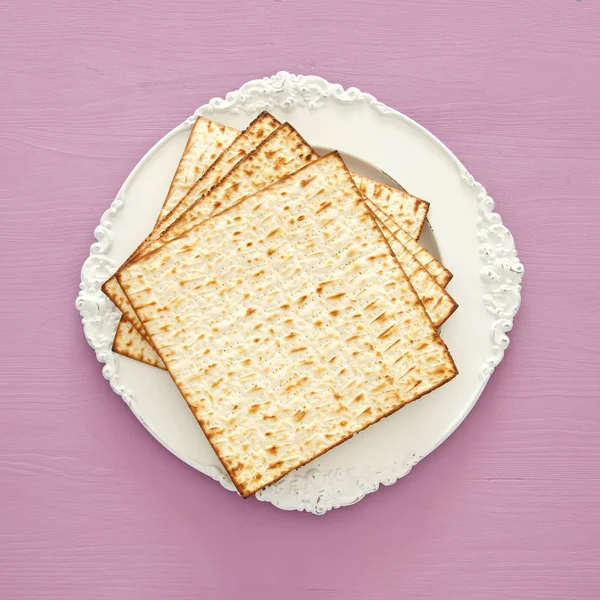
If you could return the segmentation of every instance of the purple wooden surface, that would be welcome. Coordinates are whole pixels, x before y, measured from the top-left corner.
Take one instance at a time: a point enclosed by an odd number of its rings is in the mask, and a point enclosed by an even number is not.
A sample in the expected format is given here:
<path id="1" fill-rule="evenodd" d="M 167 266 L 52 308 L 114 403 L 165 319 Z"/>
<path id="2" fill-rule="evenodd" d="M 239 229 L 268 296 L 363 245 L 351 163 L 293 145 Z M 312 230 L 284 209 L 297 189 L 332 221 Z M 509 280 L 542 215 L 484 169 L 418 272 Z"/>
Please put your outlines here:
<path id="1" fill-rule="evenodd" d="M 600 3 L 594 0 L 349 1 L 288 1 L 153 2 L 40 0 L 0 2 L 0 196 L 2 200 L 1 252 L 0 533 L 0 598 L 158 598 L 258 598 L 373 599 L 582 600 L 600 597 L 600 404 L 598 327 L 600 106 Z M 356 505 L 321 517 L 280 511 L 254 500 L 242 501 L 172 457 L 147 434 L 101 376 L 100 367 L 85 342 L 74 304 L 82 264 L 101 214 L 138 158 L 160 137 L 209 98 L 281 69 L 314 74 L 367 91 L 419 121 L 441 138 L 488 188 L 515 237 L 526 269 L 523 303 L 509 352 L 471 416 L 452 438 L 403 480 Z"/>

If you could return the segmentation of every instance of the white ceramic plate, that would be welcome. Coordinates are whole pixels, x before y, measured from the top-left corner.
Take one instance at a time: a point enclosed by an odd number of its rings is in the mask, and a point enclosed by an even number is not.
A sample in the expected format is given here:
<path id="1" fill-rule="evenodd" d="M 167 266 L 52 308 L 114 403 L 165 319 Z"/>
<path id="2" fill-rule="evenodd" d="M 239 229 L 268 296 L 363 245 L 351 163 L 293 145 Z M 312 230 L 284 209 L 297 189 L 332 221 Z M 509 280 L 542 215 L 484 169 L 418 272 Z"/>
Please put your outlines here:
<path id="1" fill-rule="evenodd" d="M 339 149 L 353 170 L 387 182 L 385 173 L 408 191 L 431 202 L 425 243 L 455 275 L 448 288 L 460 307 L 441 330 L 461 374 L 453 381 L 382 421 L 259 493 L 258 498 L 282 508 L 323 513 L 330 509 L 355 503 L 368 493 L 395 482 L 448 437 L 472 409 L 509 342 L 507 335 L 519 306 L 523 266 L 519 263 L 512 236 L 495 212 L 492 200 L 452 153 L 430 133 L 410 119 L 356 89 L 345 89 L 317 77 L 297 76 L 282 72 L 272 77 L 249 82 L 236 91 L 202 106 L 196 113 L 242 130 L 262 110 L 270 110 L 278 119 L 290 121 L 317 150 Z M 97 239 L 82 269 L 81 291 L 77 301 L 87 339 L 103 366 L 103 374 L 151 434 L 176 456 L 233 491 L 233 485 L 167 373 L 112 353 L 110 349 L 120 314 L 99 288 L 153 227 L 195 117 L 191 117 L 160 140 L 135 167 L 93 234 Z"/>

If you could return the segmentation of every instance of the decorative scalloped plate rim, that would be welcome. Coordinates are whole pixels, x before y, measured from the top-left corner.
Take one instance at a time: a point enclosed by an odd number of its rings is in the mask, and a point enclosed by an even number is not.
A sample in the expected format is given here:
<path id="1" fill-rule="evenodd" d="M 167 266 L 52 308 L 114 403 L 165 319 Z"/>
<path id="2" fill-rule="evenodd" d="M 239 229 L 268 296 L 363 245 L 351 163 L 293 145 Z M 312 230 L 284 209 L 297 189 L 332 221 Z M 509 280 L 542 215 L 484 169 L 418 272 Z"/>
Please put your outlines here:
<path id="1" fill-rule="evenodd" d="M 167 449 L 189 465 L 216 480 L 229 490 L 234 488 L 166 373 L 114 354 L 110 349 L 120 314 L 99 288 L 151 227 L 196 115 L 201 115 L 241 129 L 261 110 L 271 110 L 279 119 L 288 119 L 315 147 L 339 149 L 346 155 L 377 166 L 412 192 L 431 201 L 430 221 L 446 265 L 456 274 L 449 288 L 461 307 L 441 331 L 459 367 L 460 375 L 446 386 L 407 407 L 257 494 L 257 498 L 286 510 L 304 510 L 317 514 L 357 502 L 380 486 L 393 484 L 452 434 L 472 409 L 509 344 L 508 335 L 519 307 L 523 267 L 519 261 L 512 236 L 494 209 L 494 202 L 444 144 L 416 122 L 355 88 L 344 89 L 319 77 L 278 73 L 274 76 L 248 82 L 238 90 L 210 101 L 151 148 L 130 174 L 94 232 L 96 241 L 82 269 L 80 290 L 76 303 L 81 316 L 87 341 L 95 351 L 104 376 L 145 427 Z M 180 399 L 165 404 L 164 395 Z M 166 407 L 167 413 L 152 413 Z M 152 404 L 143 403 L 152 395 Z M 175 421 L 167 423 L 173 412 Z"/>

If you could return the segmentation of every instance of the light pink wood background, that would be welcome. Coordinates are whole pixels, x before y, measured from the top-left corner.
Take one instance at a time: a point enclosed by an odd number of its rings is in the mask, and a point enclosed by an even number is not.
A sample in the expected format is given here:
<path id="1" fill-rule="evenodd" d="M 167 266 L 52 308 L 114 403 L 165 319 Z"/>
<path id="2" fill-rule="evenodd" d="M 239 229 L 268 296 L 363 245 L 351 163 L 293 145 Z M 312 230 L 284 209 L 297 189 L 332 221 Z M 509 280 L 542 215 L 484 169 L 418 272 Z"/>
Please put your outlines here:
<path id="1" fill-rule="evenodd" d="M 1 374 L 0 409 L 0 598 L 121 599 L 205 598 L 292 599 L 587 600 L 600 598 L 600 447 L 599 322 L 600 4 L 597 0 L 344 1 L 237 0 L 164 2 L 11 0 L 0 3 Z M 80 270 L 100 216 L 137 160 L 159 138 L 209 98 L 281 69 L 314 74 L 367 91 L 422 123 L 447 144 L 488 189 L 516 239 L 526 271 L 523 301 L 508 354 L 473 413 L 453 437 L 404 480 L 356 505 L 321 517 L 279 511 L 254 500 L 243 501 L 179 462 L 150 437 L 104 381 L 74 309 Z"/>

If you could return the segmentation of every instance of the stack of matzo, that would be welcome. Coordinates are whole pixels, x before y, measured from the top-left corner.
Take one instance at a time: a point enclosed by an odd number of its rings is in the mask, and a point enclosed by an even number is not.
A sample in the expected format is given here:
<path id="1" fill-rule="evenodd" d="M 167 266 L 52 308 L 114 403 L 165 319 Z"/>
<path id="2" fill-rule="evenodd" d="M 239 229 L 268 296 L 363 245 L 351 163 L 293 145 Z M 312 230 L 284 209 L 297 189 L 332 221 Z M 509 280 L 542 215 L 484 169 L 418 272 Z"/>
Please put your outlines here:
<path id="1" fill-rule="evenodd" d="M 417 242 L 429 205 L 414 196 L 349 172 L 337 152 L 319 158 L 293 128 L 263 113 L 242 133 L 201 118 L 196 122 L 155 229 L 103 288 L 123 313 L 113 347 L 116 352 L 168 370 L 240 493 L 247 497 L 385 416 L 453 378 L 458 371 L 437 329 L 457 307 L 445 288 L 452 275 Z"/>

